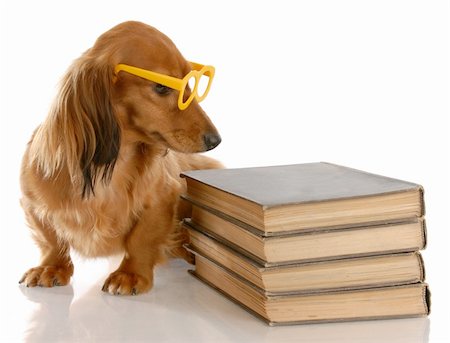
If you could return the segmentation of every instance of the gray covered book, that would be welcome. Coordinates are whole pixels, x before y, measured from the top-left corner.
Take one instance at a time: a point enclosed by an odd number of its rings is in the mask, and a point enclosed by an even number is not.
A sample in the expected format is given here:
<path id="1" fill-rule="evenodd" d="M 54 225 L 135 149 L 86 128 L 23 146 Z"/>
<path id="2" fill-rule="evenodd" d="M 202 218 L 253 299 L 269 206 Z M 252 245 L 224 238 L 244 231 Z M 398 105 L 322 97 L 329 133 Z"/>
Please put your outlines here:
<path id="1" fill-rule="evenodd" d="M 423 189 L 420 185 L 329 163 L 322 162 L 282 166 L 188 171 L 180 175 L 186 179 L 188 188 L 185 198 L 193 203 L 213 210 L 232 218 L 238 223 L 260 232 L 265 236 L 312 231 L 318 228 L 337 229 L 344 227 L 356 227 L 371 224 L 385 224 L 405 221 L 407 219 L 417 218 L 424 215 Z"/>

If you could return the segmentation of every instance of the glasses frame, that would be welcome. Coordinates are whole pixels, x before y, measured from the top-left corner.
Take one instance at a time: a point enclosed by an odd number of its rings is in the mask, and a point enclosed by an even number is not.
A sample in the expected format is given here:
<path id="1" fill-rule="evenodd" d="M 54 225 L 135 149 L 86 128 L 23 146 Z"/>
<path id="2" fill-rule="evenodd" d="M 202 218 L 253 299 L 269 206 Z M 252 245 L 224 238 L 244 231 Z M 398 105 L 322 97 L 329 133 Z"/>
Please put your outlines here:
<path id="1" fill-rule="evenodd" d="M 193 62 L 189 62 L 191 65 L 193 70 L 181 79 L 167 75 L 136 67 L 125 64 L 116 64 L 115 71 L 116 76 L 121 71 L 123 71 L 157 83 L 175 90 L 179 91 L 178 104 L 179 110 L 185 110 L 190 105 L 194 98 L 199 102 L 203 101 L 209 92 L 215 72 L 215 67 L 208 65 L 204 65 Z M 207 87 L 206 87 L 205 91 L 201 97 L 197 93 L 200 80 L 203 75 L 207 76 L 209 78 Z M 186 101 L 183 100 L 185 92 L 189 82 L 193 77 L 195 80 L 194 88 Z"/>

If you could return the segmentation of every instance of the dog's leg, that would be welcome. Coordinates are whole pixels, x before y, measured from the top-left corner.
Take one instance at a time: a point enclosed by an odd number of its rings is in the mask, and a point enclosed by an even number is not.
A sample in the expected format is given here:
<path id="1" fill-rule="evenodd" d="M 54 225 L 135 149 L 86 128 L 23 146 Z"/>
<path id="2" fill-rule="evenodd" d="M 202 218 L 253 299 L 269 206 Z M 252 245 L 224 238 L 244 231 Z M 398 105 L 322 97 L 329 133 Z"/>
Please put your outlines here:
<path id="1" fill-rule="evenodd" d="M 182 226 L 182 222 L 180 221 L 176 223 L 174 232 L 170 237 L 168 244 L 167 253 L 169 257 L 176 258 L 180 258 L 191 264 L 195 264 L 195 256 L 183 247 L 186 244 L 190 243 L 190 239 L 188 231 Z"/>
<path id="2" fill-rule="evenodd" d="M 54 230 L 49 223 L 43 221 L 36 218 L 33 214 L 27 213 L 27 220 L 33 232 L 33 237 L 41 251 L 41 261 L 39 266 L 30 269 L 24 274 L 19 283 L 23 283 L 28 287 L 33 287 L 37 286 L 46 287 L 60 286 L 67 285 L 70 281 L 74 268 L 70 256 L 70 250 L 68 244 L 58 239 Z"/>
<path id="3" fill-rule="evenodd" d="M 135 226 L 127 236 L 125 242 L 125 255 L 118 269 L 107 278 L 102 289 L 105 292 L 115 295 L 135 295 L 149 291 L 153 285 L 153 269 L 156 264 L 164 262 L 166 258 L 165 250 L 170 231 L 173 230 L 174 212 L 174 203 L 167 202 L 166 204 L 161 203 L 152 205 L 144 211 Z"/>

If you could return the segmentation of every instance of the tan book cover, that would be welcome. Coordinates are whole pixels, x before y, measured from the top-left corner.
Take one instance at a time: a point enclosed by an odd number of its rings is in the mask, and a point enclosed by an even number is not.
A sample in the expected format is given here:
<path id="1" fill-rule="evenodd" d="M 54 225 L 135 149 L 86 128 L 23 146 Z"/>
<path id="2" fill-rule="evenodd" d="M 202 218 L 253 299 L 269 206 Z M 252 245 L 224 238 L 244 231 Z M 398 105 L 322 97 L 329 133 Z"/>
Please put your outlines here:
<path id="1" fill-rule="evenodd" d="M 184 227 L 189 230 L 192 237 L 201 237 L 195 233 L 200 232 L 219 241 L 260 264 L 267 267 L 272 265 L 289 264 L 297 262 L 305 262 L 367 256 L 404 252 L 418 251 L 424 248 L 426 244 L 426 230 L 423 219 L 419 218 L 399 223 L 333 230 L 321 230 L 306 233 L 269 237 L 263 236 L 215 216 L 205 211 L 201 217 L 194 206 L 193 219 L 184 219 Z"/>
<path id="2" fill-rule="evenodd" d="M 420 185 L 329 163 L 322 162 L 282 166 L 232 169 L 217 169 L 190 171 L 180 174 L 186 179 L 188 188 L 186 198 L 196 203 L 203 204 L 249 225 L 265 233 L 296 231 L 322 227 L 356 226 L 376 222 L 382 223 L 393 222 L 406 218 L 420 217 L 424 215 L 423 190 Z"/>
<path id="3" fill-rule="evenodd" d="M 203 258 L 197 258 L 195 271 L 189 271 L 196 277 L 271 325 L 303 324 L 311 323 L 394 318 L 416 317 L 428 315 L 430 310 L 430 296 L 427 285 L 423 283 L 384 287 L 303 294 L 294 294 L 275 296 L 269 296 L 243 278 L 238 277 L 211 261 Z"/>

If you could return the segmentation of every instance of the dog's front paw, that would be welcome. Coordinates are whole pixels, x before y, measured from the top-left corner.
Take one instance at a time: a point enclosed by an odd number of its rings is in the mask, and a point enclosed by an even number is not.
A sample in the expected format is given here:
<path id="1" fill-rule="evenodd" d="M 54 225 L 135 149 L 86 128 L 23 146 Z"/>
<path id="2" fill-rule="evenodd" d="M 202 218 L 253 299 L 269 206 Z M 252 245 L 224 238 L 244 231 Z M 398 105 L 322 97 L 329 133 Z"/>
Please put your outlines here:
<path id="1" fill-rule="evenodd" d="M 120 271 L 117 271 L 109 275 L 103 286 L 102 291 L 106 292 L 112 295 L 135 295 L 149 291 L 153 285 L 153 278 L 147 278 L 137 274 L 133 273 L 128 273 Z"/>
<path id="2" fill-rule="evenodd" d="M 41 266 L 29 269 L 23 276 L 19 282 L 20 284 L 24 284 L 28 287 L 33 287 L 37 286 L 44 287 L 50 287 L 67 285 L 73 272 L 72 268 L 68 268 L 63 266 L 53 266 Z"/>

